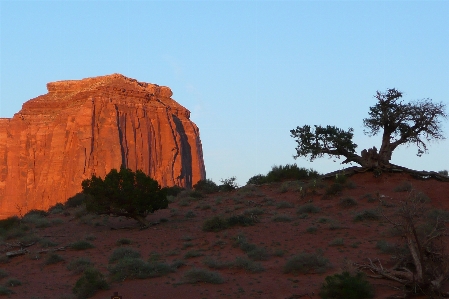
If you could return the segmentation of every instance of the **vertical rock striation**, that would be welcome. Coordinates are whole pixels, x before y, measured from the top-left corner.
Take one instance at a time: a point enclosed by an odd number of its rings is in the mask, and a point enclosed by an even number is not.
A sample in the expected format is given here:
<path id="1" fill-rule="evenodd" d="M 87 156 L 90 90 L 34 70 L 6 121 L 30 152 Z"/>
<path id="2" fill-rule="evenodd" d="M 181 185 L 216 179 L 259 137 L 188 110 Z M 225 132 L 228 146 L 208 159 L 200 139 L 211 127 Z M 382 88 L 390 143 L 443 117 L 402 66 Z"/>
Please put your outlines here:
<path id="1" fill-rule="evenodd" d="M 105 76 L 76 80 L 47 83 L 48 93 L 23 103 L 22 110 L 9 119 L 0 118 L 0 219 L 32 209 L 46 209 L 59 202 L 63 202 L 72 196 L 81 191 L 81 182 L 93 174 L 103 177 L 113 168 L 127 167 L 133 170 L 140 169 L 155 179 L 163 186 L 174 186 L 190 187 L 198 181 L 206 178 L 198 127 L 190 120 L 190 112 L 171 98 L 172 92 L 170 88 L 142 82 L 117 74 Z"/>

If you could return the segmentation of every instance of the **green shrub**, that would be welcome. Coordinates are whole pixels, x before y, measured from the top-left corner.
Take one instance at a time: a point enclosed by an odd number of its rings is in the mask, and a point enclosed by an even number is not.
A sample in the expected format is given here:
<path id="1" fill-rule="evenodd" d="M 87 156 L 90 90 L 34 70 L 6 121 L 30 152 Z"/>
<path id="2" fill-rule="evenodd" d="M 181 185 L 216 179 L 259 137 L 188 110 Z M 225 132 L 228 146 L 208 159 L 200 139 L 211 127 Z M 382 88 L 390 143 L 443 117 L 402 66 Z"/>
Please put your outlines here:
<path id="1" fill-rule="evenodd" d="M 335 238 L 335 239 L 330 242 L 329 241 L 329 246 L 340 246 L 344 245 L 344 241 L 343 238 Z"/>
<path id="2" fill-rule="evenodd" d="M 131 240 L 130 240 L 126 238 L 122 238 L 116 241 L 117 246 L 118 245 L 127 245 L 131 244 Z"/>
<path id="3" fill-rule="evenodd" d="M 184 188 L 177 186 L 173 186 L 171 187 L 165 187 L 161 189 L 166 193 L 167 196 L 177 196 L 181 191 L 185 190 Z"/>
<path id="4" fill-rule="evenodd" d="M 127 278 L 132 279 L 143 279 L 162 276 L 174 271 L 172 267 L 166 263 L 158 262 L 146 262 L 139 258 L 131 258 L 127 257 L 119 260 L 116 264 L 109 267 L 109 270 L 114 281 L 122 281 Z"/>
<path id="5" fill-rule="evenodd" d="M 276 203 L 276 208 L 279 209 L 292 208 L 295 206 L 291 203 L 286 201 L 281 201 Z"/>
<path id="6" fill-rule="evenodd" d="M 193 211 L 189 211 L 185 214 L 185 218 L 192 218 L 196 217 L 196 215 Z"/>
<path id="7" fill-rule="evenodd" d="M 9 275 L 5 270 L 1 269 L 0 270 L 0 279 L 8 276 Z"/>
<path id="8" fill-rule="evenodd" d="M 285 264 L 283 268 L 283 273 L 293 273 L 295 274 L 300 273 L 305 274 L 313 272 L 321 273 L 324 272 L 331 267 L 329 260 L 322 256 L 321 252 L 312 253 L 302 252 L 288 259 Z"/>
<path id="9" fill-rule="evenodd" d="M 332 276 L 327 276 L 319 294 L 324 299 L 338 299 L 342 298 L 349 299 L 357 299 L 374 298 L 374 290 L 370 283 L 366 279 L 364 274 L 359 272 L 354 276 L 348 272 L 344 272 L 341 274 L 336 274 Z"/>
<path id="10" fill-rule="evenodd" d="M 344 198 L 343 198 L 339 201 L 339 205 L 344 208 L 348 208 L 352 207 L 357 206 L 357 202 L 354 198 L 350 197 L 346 197 Z"/>
<path id="11" fill-rule="evenodd" d="M 80 206 L 85 202 L 87 195 L 86 195 L 82 193 L 77 193 L 77 194 L 69 198 L 64 204 L 65 208 L 74 208 Z"/>
<path id="12" fill-rule="evenodd" d="M 243 226 L 249 226 L 253 225 L 257 222 L 256 219 L 256 218 L 243 214 L 239 214 L 241 215 L 233 215 L 228 218 L 226 220 L 229 226 L 234 226 L 238 225 Z"/>
<path id="13" fill-rule="evenodd" d="M 380 250 L 381 252 L 390 254 L 398 252 L 398 247 L 394 244 L 388 243 L 387 241 L 383 240 L 379 240 L 376 244 L 376 248 Z"/>
<path id="14" fill-rule="evenodd" d="M 342 185 L 345 185 L 347 182 L 347 177 L 344 173 L 340 173 L 335 176 L 335 183 Z"/>
<path id="15" fill-rule="evenodd" d="M 202 229 L 204 230 L 202 231 L 213 232 L 217 232 L 228 228 L 229 226 L 229 224 L 227 220 L 219 216 L 215 216 L 211 218 L 204 221 Z"/>
<path id="16" fill-rule="evenodd" d="M 236 177 L 230 177 L 232 178 L 222 179 L 219 181 L 222 183 L 219 187 L 219 189 L 220 191 L 229 192 L 234 190 L 239 187 L 238 186 L 236 181 Z"/>
<path id="17" fill-rule="evenodd" d="M 5 231 L 10 229 L 14 227 L 18 227 L 20 224 L 20 218 L 16 216 L 12 216 L 5 219 L 0 220 L 0 231 L 3 230 Z"/>
<path id="18" fill-rule="evenodd" d="M 265 210 L 261 208 L 257 207 L 253 208 L 247 209 L 243 212 L 244 214 L 245 215 L 261 215 L 265 213 Z"/>
<path id="19" fill-rule="evenodd" d="M 23 220 L 27 218 L 28 217 L 35 215 L 39 216 L 44 217 L 48 216 L 48 212 L 41 210 L 35 209 L 33 209 L 29 211 L 24 215 Z"/>
<path id="20" fill-rule="evenodd" d="M 5 286 L 0 285 L 0 295 L 9 295 L 15 293 L 11 290 L 10 290 Z"/>
<path id="21" fill-rule="evenodd" d="M 19 280 L 15 278 L 12 278 L 8 280 L 6 284 L 7 285 L 13 287 L 22 285 L 22 282 Z"/>
<path id="22" fill-rule="evenodd" d="M 189 270 L 188 270 L 184 273 L 184 277 L 183 281 L 186 283 L 196 283 L 200 282 L 216 284 L 220 284 L 224 282 L 224 280 L 219 273 L 199 268 L 193 268 Z"/>
<path id="23" fill-rule="evenodd" d="M 332 195 L 336 195 L 340 194 L 343 190 L 343 185 L 339 183 L 334 183 L 332 184 L 326 188 L 325 193 L 325 195 L 332 196 Z"/>
<path id="24" fill-rule="evenodd" d="M 289 216 L 284 214 L 278 214 L 272 217 L 272 221 L 277 222 L 291 222 L 292 220 L 293 219 Z"/>
<path id="25" fill-rule="evenodd" d="M 78 274 L 83 273 L 86 269 L 91 267 L 93 265 L 89 258 L 80 257 L 76 259 L 71 261 L 67 266 L 67 268 L 68 270 L 74 272 L 72 273 Z"/>
<path id="26" fill-rule="evenodd" d="M 298 213 L 296 214 L 311 213 L 317 213 L 321 210 L 319 208 L 310 203 L 308 204 L 306 204 L 299 207 L 298 208 L 296 212 Z"/>
<path id="27" fill-rule="evenodd" d="M 252 260 L 257 261 L 265 261 L 269 259 L 270 257 L 270 255 L 265 248 L 261 247 L 257 247 L 253 249 L 246 252 L 247 256 Z"/>
<path id="28" fill-rule="evenodd" d="M 45 262 L 46 265 L 49 265 L 58 263 L 64 261 L 64 258 L 63 258 L 59 255 L 55 253 L 51 253 L 47 258 Z"/>
<path id="29" fill-rule="evenodd" d="M 412 184 L 408 181 L 404 181 L 397 186 L 394 189 L 395 192 L 410 192 L 412 189 Z"/>
<path id="30" fill-rule="evenodd" d="M 260 185 L 267 183 L 267 179 L 265 175 L 259 174 L 252 177 L 248 180 L 247 185 L 251 184 Z"/>
<path id="31" fill-rule="evenodd" d="M 55 205 L 50 207 L 48 211 L 49 211 L 50 214 L 58 214 L 63 212 L 64 210 L 64 205 L 61 203 L 56 203 Z"/>
<path id="32" fill-rule="evenodd" d="M 263 271 L 265 270 L 260 263 L 257 263 L 252 260 L 249 259 L 244 257 L 236 257 L 235 261 L 233 262 L 233 266 L 234 268 L 243 269 L 250 272 L 254 273 L 258 273 Z"/>
<path id="33" fill-rule="evenodd" d="M 360 212 L 354 217 L 354 221 L 358 221 L 373 220 L 379 220 L 380 217 L 379 216 L 377 211 L 375 210 L 365 210 Z"/>
<path id="34" fill-rule="evenodd" d="M 306 231 L 307 233 L 311 233 L 312 234 L 316 233 L 317 229 L 317 227 L 313 226 L 311 226 L 307 228 Z"/>
<path id="35" fill-rule="evenodd" d="M 447 175 L 449 174 L 448 170 L 442 170 L 437 172 L 441 175 L 449 176 Z"/>
<path id="36" fill-rule="evenodd" d="M 87 268 L 84 272 L 81 278 L 78 279 L 73 289 L 73 293 L 76 295 L 78 299 L 82 299 L 90 297 L 95 294 L 99 290 L 105 290 L 109 289 L 109 286 L 105 279 L 103 274 L 98 270 L 94 268 Z"/>
<path id="37" fill-rule="evenodd" d="M 70 248 L 76 250 L 84 250 L 92 248 L 96 247 L 95 246 L 89 242 L 82 240 L 69 244 L 69 246 Z"/>
<path id="38" fill-rule="evenodd" d="M 122 259 L 127 258 L 140 258 L 141 256 L 140 252 L 134 249 L 126 247 L 122 247 L 114 250 L 110 258 L 109 259 L 109 263 L 113 263 Z"/>
<path id="39" fill-rule="evenodd" d="M 272 169 L 267 173 L 266 178 L 267 182 L 278 182 L 286 180 L 301 180 L 315 178 L 319 177 L 319 173 L 312 169 L 300 168 L 295 164 L 288 164 L 284 166 L 280 165 L 281 166 L 272 166 Z"/>
<path id="40" fill-rule="evenodd" d="M 184 257 L 185 259 L 197 257 L 205 255 L 199 251 L 195 250 L 189 250 L 189 251 L 185 253 Z"/>
<path id="41" fill-rule="evenodd" d="M 211 180 L 209 179 L 205 179 L 207 180 L 202 180 L 198 181 L 194 186 L 193 184 L 193 188 L 197 191 L 208 194 L 213 193 L 215 193 L 219 191 L 219 188 L 217 184 Z"/>

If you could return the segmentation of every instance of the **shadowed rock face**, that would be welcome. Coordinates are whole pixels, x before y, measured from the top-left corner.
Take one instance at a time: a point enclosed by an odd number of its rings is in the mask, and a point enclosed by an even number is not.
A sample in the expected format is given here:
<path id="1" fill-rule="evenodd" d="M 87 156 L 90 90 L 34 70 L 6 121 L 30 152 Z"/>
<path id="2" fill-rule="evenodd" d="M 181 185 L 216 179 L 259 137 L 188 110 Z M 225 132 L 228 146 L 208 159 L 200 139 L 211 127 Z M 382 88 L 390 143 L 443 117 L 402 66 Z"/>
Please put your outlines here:
<path id="1" fill-rule="evenodd" d="M 198 127 L 189 119 L 190 112 L 171 98 L 172 92 L 169 88 L 137 81 L 118 74 L 77 80 L 47 83 L 48 93 L 23 103 L 22 110 L 9 119 L 0 119 L 0 219 L 32 209 L 45 209 L 59 202 L 63 202 L 81 190 L 81 182 L 94 174 L 103 177 L 113 168 L 127 167 L 133 170 L 140 169 L 155 179 L 163 186 L 174 186 L 190 187 L 198 181 L 206 178 Z"/>

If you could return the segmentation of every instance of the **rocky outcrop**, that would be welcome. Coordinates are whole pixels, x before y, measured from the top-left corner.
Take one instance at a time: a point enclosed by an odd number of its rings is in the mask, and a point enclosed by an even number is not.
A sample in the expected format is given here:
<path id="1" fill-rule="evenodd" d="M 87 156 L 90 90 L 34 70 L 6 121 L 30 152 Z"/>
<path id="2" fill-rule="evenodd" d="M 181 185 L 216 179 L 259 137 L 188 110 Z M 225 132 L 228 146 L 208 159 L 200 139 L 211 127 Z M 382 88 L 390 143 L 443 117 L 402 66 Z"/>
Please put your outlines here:
<path id="1" fill-rule="evenodd" d="M 81 190 L 81 182 L 94 174 L 103 177 L 113 168 L 127 167 L 133 170 L 140 169 L 155 179 L 163 186 L 174 186 L 190 187 L 198 181 L 206 178 L 198 127 L 189 119 L 190 112 L 171 98 L 173 92 L 167 87 L 137 81 L 118 74 L 77 80 L 47 83 L 48 93 L 23 103 L 22 110 L 9 119 L 0 119 L 0 219 L 32 209 L 45 209 L 59 202 L 63 202 Z"/>

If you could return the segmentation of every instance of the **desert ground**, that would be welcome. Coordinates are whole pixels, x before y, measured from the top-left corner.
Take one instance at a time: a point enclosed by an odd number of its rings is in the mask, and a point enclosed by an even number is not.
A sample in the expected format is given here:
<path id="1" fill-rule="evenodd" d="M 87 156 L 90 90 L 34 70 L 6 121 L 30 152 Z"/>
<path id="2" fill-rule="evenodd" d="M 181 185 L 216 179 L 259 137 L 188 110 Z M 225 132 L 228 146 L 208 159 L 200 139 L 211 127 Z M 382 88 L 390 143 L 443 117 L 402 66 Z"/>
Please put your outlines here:
<path id="1" fill-rule="evenodd" d="M 317 298 L 326 276 L 345 271 L 356 271 L 355 263 L 360 264 L 379 259 L 385 268 L 394 264 L 393 256 L 389 250 L 394 244 L 403 245 L 403 240 L 396 235 L 385 215 L 394 220 L 395 211 L 412 192 L 418 192 L 427 198 L 426 210 L 449 210 L 449 183 L 430 179 L 417 179 L 406 173 L 385 173 L 376 178 L 371 171 L 347 177 L 341 191 L 326 195 L 335 179 L 300 181 L 289 181 L 260 185 L 248 185 L 229 192 L 221 192 L 199 196 L 198 192 L 184 191 L 176 196 L 170 196 L 168 209 L 160 210 L 146 217 L 152 224 L 148 229 L 140 229 L 136 220 L 120 217 L 102 216 L 86 213 L 83 205 L 77 207 L 57 206 L 46 215 L 30 214 L 22 218 L 20 223 L 2 231 L 0 242 L 0 285 L 9 298 L 60 299 L 78 298 L 71 292 L 87 263 L 103 273 L 110 289 L 96 291 L 92 299 L 108 299 L 116 292 L 124 299 L 149 298 L 269 298 L 277 299 Z M 143 262 L 164 265 L 145 278 L 139 280 L 137 270 L 118 268 L 119 258 L 113 260 L 124 247 L 140 256 Z M 375 298 L 394 298 L 402 292 L 400 284 L 384 279 L 367 278 L 375 290 Z M 223 219 L 240 215 L 249 222 L 214 230 L 205 228 L 205 224 L 215 215 Z M 318 257 L 324 263 L 305 269 L 289 269 L 291 258 L 306 253 Z M 5 253 L 20 250 L 20 244 L 27 245 L 25 254 L 7 257 Z M 304 192 L 312 183 L 314 192 Z M 199 269 L 196 275 L 191 269 Z M 363 217 L 368 214 L 377 217 Z"/>

